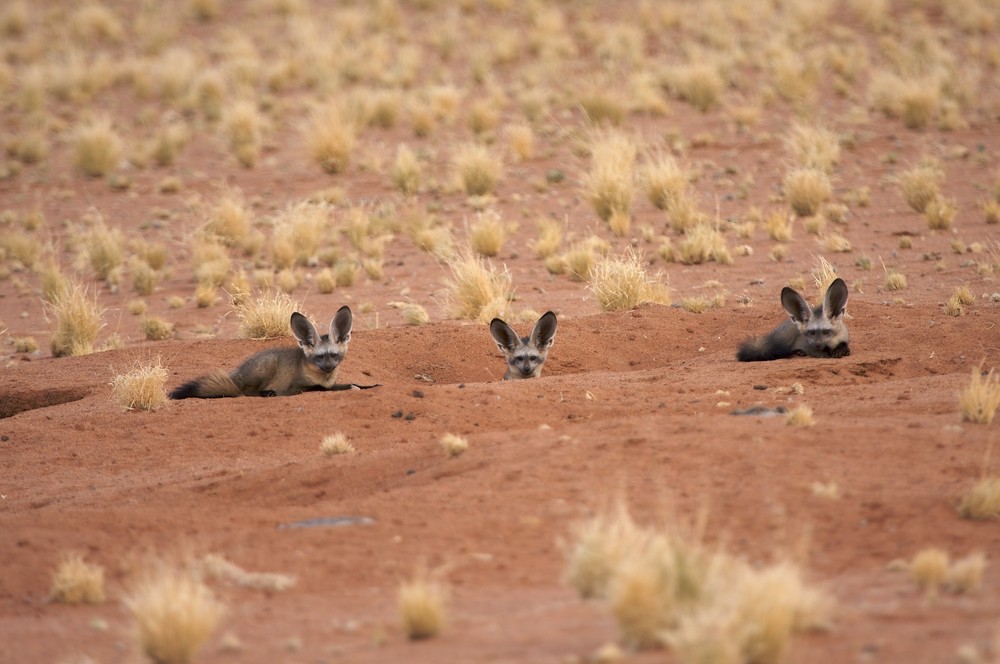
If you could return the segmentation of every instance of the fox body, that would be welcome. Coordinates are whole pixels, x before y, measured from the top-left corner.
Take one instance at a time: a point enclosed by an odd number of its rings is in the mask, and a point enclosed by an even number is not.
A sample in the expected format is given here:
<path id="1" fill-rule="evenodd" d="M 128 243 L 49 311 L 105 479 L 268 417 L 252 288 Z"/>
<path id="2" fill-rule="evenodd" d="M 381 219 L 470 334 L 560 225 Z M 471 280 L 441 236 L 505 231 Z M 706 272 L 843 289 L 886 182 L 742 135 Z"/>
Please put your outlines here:
<path id="1" fill-rule="evenodd" d="M 503 380 L 523 379 L 539 377 L 548 352 L 553 343 L 557 325 L 556 315 L 550 311 L 542 315 L 536 323 L 528 337 L 519 337 L 507 323 L 497 317 L 490 322 L 490 334 L 507 360 L 508 367 Z"/>
<path id="2" fill-rule="evenodd" d="M 329 333 L 320 335 L 314 325 L 303 315 L 297 312 L 291 315 L 291 327 L 299 348 L 288 347 L 263 350 L 246 359 L 240 366 L 231 372 L 219 370 L 179 386 L 169 394 L 171 399 L 252 396 L 290 396 L 309 390 L 325 390 L 334 389 L 337 371 L 346 353 L 352 326 L 352 314 L 348 306 L 342 306 L 331 320 Z"/>
<path id="3" fill-rule="evenodd" d="M 845 309 L 848 298 L 848 289 L 842 278 L 836 278 L 827 289 L 822 305 L 812 308 L 798 292 L 787 286 L 781 291 L 781 301 L 790 318 L 765 337 L 749 340 L 738 349 L 737 356 L 738 361 L 762 361 L 780 359 L 797 355 L 826 358 L 840 358 L 850 354 L 848 329 L 844 320 Z"/>

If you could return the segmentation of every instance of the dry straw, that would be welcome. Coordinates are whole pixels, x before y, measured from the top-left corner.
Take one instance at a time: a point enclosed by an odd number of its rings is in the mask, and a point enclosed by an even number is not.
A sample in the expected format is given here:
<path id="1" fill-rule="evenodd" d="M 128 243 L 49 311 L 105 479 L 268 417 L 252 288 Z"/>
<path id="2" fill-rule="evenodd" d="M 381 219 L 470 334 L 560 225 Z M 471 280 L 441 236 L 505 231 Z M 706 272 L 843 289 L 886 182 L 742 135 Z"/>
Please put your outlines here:
<path id="1" fill-rule="evenodd" d="M 431 577 L 426 570 L 420 569 L 412 579 L 401 584 L 398 590 L 398 607 L 404 632 L 411 639 L 415 640 L 431 638 L 438 635 L 446 624 L 446 612 L 445 607 L 447 592 L 439 582 Z"/>
<path id="2" fill-rule="evenodd" d="M 161 365 L 159 356 L 155 361 L 145 362 L 136 362 L 133 368 L 125 373 L 115 375 L 111 381 L 113 401 L 126 410 L 154 410 L 167 403 L 167 397 L 164 386 L 168 377 L 168 370 Z"/>
<path id="3" fill-rule="evenodd" d="M 670 287 L 658 278 L 652 278 L 647 275 L 640 256 L 631 249 L 621 256 L 608 256 L 598 260 L 590 271 L 590 283 L 589 288 L 594 294 L 602 308 L 607 311 L 633 309 L 644 303 L 670 304 Z"/>
<path id="4" fill-rule="evenodd" d="M 156 664 L 183 664 L 191 661 L 197 651 L 213 632 L 224 612 L 224 608 L 207 586 L 188 571 L 177 569 L 159 561 L 145 571 L 134 585 L 124 601 L 135 621 L 137 638 L 142 651 Z"/>
<path id="5" fill-rule="evenodd" d="M 992 367 L 985 375 L 980 364 L 972 370 L 969 384 L 959 393 L 959 407 L 963 421 L 988 424 L 992 422 L 998 406 L 1000 406 L 1000 376 L 995 375 Z"/>
<path id="6" fill-rule="evenodd" d="M 83 604 L 98 604 L 104 602 L 105 598 L 104 579 L 104 569 L 98 565 L 87 563 L 80 554 L 70 554 L 63 558 L 53 575 L 52 584 L 50 595 L 53 601 L 72 605 Z"/>

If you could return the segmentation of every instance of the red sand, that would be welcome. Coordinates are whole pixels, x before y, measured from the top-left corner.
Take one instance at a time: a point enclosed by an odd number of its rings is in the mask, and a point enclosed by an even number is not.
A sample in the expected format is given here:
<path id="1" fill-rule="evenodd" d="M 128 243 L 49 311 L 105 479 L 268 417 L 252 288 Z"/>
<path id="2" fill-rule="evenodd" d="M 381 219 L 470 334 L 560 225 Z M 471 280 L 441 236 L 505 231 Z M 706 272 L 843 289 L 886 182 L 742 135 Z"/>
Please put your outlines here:
<path id="1" fill-rule="evenodd" d="M 484 325 L 449 321 L 442 266 L 402 235 L 387 246 L 384 278 L 321 295 L 306 286 L 292 295 L 321 324 L 343 303 L 355 308 L 355 330 L 340 378 L 379 389 L 267 399 L 186 400 L 151 412 L 124 412 L 111 400 L 109 380 L 136 361 L 159 357 L 170 373 L 167 389 L 216 367 L 231 367 L 270 342 L 236 340 L 236 319 L 228 306 L 168 308 L 167 297 L 192 294 L 188 239 L 202 221 L 187 203 L 194 195 L 211 200 L 221 179 L 243 188 L 263 216 L 328 185 L 343 186 L 350 200 L 397 200 L 386 176 L 356 166 L 332 179 L 305 159 L 293 119 L 274 129 L 260 167 L 242 170 L 217 140 L 193 140 L 172 170 L 131 170 L 132 188 L 126 194 L 73 174 L 65 140 L 39 165 L 0 182 L 0 206 L 22 214 L 39 208 L 66 270 L 72 261 L 61 220 L 77 220 L 92 206 L 111 224 L 169 245 L 171 274 L 148 300 L 150 312 L 176 324 L 176 339 L 147 343 L 124 306 L 135 294 L 102 290 L 106 329 L 126 339 L 125 348 L 76 358 L 51 359 L 38 275 L 23 270 L 0 282 L 0 318 L 6 325 L 0 386 L 0 514 L 0 662 L 138 661 L 124 597 L 133 561 L 145 555 L 221 554 L 248 570 L 294 575 L 298 585 L 275 595 L 213 583 L 229 611 L 197 662 L 463 661 L 580 662 L 617 636 L 605 603 L 581 600 L 563 581 L 569 526 L 621 495 L 644 524 L 709 509 L 708 537 L 757 564 L 798 552 L 809 579 L 838 602 L 831 631 L 796 636 L 788 662 L 951 662 L 960 646 L 985 647 L 998 631 L 1000 572 L 992 558 L 979 592 L 929 599 L 889 563 L 937 545 L 956 557 L 1000 551 L 997 523 L 962 520 L 955 511 L 958 499 L 988 467 L 996 426 L 961 423 L 956 398 L 974 366 L 1000 364 L 995 277 L 975 269 L 987 254 L 952 253 L 952 239 L 984 243 L 997 235 L 977 207 L 996 176 L 1000 135 L 993 120 L 959 132 L 913 131 L 873 115 L 835 172 L 838 197 L 868 185 L 872 204 L 853 208 L 843 231 L 855 250 L 830 257 L 852 288 L 849 306 L 852 354 L 841 360 L 796 359 L 747 365 L 733 360 L 739 341 L 768 331 L 783 319 L 777 293 L 790 277 L 808 277 L 820 249 L 798 222 L 787 261 L 769 260 L 772 242 L 760 227 L 749 242 L 755 253 L 730 265 L 657 264 L 669 277 L 675 299 L 714 291 L 701 285 L 717 279 L 729 295 L 724 306 L 699 315 L 656 304 L 604 314 L 585 285 L 549 275 L 530 249 L 536 217 L 553 213 L 580 239 L 594 230 L 621 252 L 633 238 L 615 239 L 580 199 L 577 183 L 588 165 L 563 140 L 544 157 L 510 166 L 498 192 L 498 209 L 521 225 L 494 262 L 509 267 L 517 290 L 515 309 L 555 310 L 561 320 L 542 380 L 500 383 L 505 366 Z M 687 137 L 710 131 L 717 140 L 686 155 L 702 175 L 696 185 L 703 207 L 738 216 L 754 204 L 768 211 L 784 170 L 781 137 L 792 111 L 766 115 L 751 136 L 732 131 L 722 110 L 703 115 L 674 100 L 667 118 L 632 116 L 629 125 L 652 141 L 673 129 Z M 440 637 L 416 644 L 405 640 L 396 613 L 396 588 L 421 565 L 440 570 L 451 594 L 449 623 Z M 886 178 L 929 153 L 939 156 L 948 175 L 945 190 L 960 210 L 955 231 L 931 231 Z M 62 555 L 75 550 L 106 569 L 109 600 L 100 606 L 70 607 L 48 602 L 51 575 Z M 779 418 L 731 416 L 734 408 L 803 404 L 814 408 L 815 427 L 789 427 Z M 356 153 L 385 165 L 409 128 L 367 130 Z M 438 192 L 417 200 L 437 203 L 459 234 L 474 213 L 461 194 Z M 633 243 L 652 256 L 656 247 L 637 239 L 643 223 L 668 233 L 661 213 L 636 198 Z M 371 517 L 372 525 L 283 530 L 282 524 L 337 515 Z M 407 298 L 427 306 L 433 323 L 409 328 L 389 303 Z M 423 144 L 441 152 L 433 165 L 444 178 L 447 151 L 467 130 L 444 127 Z M 351 438 L 356 454 L 325 458 L 318 449 L 322 437 L 337 430 Z M 977 298 L 962 317 L 945 316 L 941 304 L 963 283 Z M 910 287 L 898 293 L 883 292 L 881 260 L 906 274 Z M 447 431 L 468 437 L 469 451 L 447 459 L 437 441 Z M 851 103 L 832 96 L 822 116 L 840 132 L 854 131 L 837 120 Z M 566 171 L 567 181 L 541 194 L 532 188 L 554 166 Z M 185 181 L 181 194 L 159 194 L 155 185 L 169 172 Z M 43 351 L 16 355 L 8 340 L 33 335 Z M 813 495 L 813 482 L 835 482 L 843 495 L 834 501 Z M 748 201 L 731 197 L 746 174 L 754 179 Z M 238 655 L 220 647 L 226 633 L 244 644 Z M 638 661 L 663 661 L 657 651 L 629 656 Z M 913 235 L 913 249 L 898 249 L 900 233 Z M 870 272 L 854 266 L 862 253 L 874 261 Z M 214 330 L 216 339 L 200 338 L 199 325 Z M 14 113 L 4 111 L 5 126 L 19 126 Z"/>

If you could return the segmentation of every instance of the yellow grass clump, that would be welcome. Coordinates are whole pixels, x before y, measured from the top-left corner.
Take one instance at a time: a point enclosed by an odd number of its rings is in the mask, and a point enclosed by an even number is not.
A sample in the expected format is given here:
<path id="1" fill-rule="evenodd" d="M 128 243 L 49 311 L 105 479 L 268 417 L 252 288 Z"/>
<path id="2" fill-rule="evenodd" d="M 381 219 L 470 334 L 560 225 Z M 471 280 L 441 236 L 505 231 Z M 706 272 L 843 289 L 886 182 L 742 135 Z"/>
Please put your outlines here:
<path id="1" fill-rule="evenodd" d="M 173 336 L 174 328 L 173 324 L 159 317 L 153 316 L 146 316 L 141 319 L 139 325 L 145 339 L 152 341 L 163 340 L 168 339 Z"/>
<path id="2" fill-rule="evenodd" d="M 187 571 L 176 569 L 162 562 L 151 565 L 134 584 L 124 602 L 135 620 L 137 637 L 141 650 L 156 664 L 184 664 L 191 661 L 198 650 L 213 632 L 224 613 L 224 607 L 214 596 L 207 586 Z"/>
<path id="3" fill-rule="evenodd" d="M 795 123 L 785 137 L 785 146 L 790 155 L 801 168 L 814 168 L 829 173 L 838 162 L 840 157 L 840 144 L 837 136 L 824 127 Z"/>
<path id="4" fill-rule="evenodd" d="M 1000 474 L 991 476 L 985 476 L 978 480 L 968 492 L 963 495 L 958 506 L 958 512 L 961 517 L 976 520 L 994 519 L 1000 516 Z"/>
<path id="5" fill-rule="evenodd" d="M 56 326 L 51 338 L 51 349 L 54 357 L 83 355 L 93 352 L 98 332 L 102 327 L 103 310 L 98 306 L 96 294 L 90 295 L 87 288 L 78 284 L 67 284 L 65 291 L 53 295 L 53 300 L 48 306 L 56 321 Z"/>
<path id="6" fill-rule="evenodd" d="M 263 339 L 291 336 L 290 315 L 298 309 L 298 303 L 293 300 L 283 291 L 269 294 L 254 296 L 239 292 L 234 300 L 234 306 L 240 322 L 239 335 L 244 338 Z"/>
<path id="7" fill-rule="evenodd" d="M 80 244 L 83 258 L 89 265 L 99 279 L 112 282 L 118 277 L 117 273 L 125 261 L 125 239 L 123 234 L 119 229 L 110 227 L 104 223 L 103 219 L 99 219 L 91 228 L 82 235 Z"/>
<path id="8" fill-rule="evenodd" d="M 503 173 L 503 162 L 501 157 L 492 153 L 487 147 L 477 144 L 465 144 L 458 148 L 453 157 L 453 163 L 464 190 L 468 194 L 472 196 L 481 196 L 493 193 Z"/>
<path id="9" fill-rule="evenodd" d="M 412 579 L 401 584 L 398 591 L 398 607 L 404 632 L 412 640 L 428 639 L 438 635 L 446 624 L 446 606 L 447 592 L 439 582 L 431 578 L 425 570 L 419 570 Z"/>
<path id="10" fill-rule="evenodd" d="M 699 264 L 710 261 L 714 261 L 721 264 L 731 264 L 733 259 L 724 237 L 717 227 L 707 223 L 699 223 L 690 228 L 673 251 L 673 259 L 685 264 Z"/>
<path id="11" fill-rule="evenodd" d="M 262 572 L 249 572 L 219 554 L 208 554 L 187 564 L 190 571 L 207 579 L 223 581 L 244 588 L 272 593 L 285 591 L 295 586 L 296 578 L 285 574 Z"/>
<path id="12" fill-rule="evenodd" d="M 63 558 L 53 575 L 50 596 L 54 602 L 74 605 L 83 604 L 99 604 L 105 601 L 104 570 L 100 565 L 87 563 L 80 554 L 70 554 Z"/>
<path id="13" fill-rule="evenodd" d="M 353 454 L 356 450 L 343 432 L 337 432 L 323 437 L 320 444 L 320 450 L 326 456 L 332 456 L 346 454 Z"/>
<path id="14" fill-rule="evenodd" d="M 110 118 L 103 116 L 85 121 L 77 127 L 73 137 L 74 165 L 83 174 L 92 177 L 100 177 L 108 174 L 116 168 L 123 155 L 124 148 L 122 139 L 114 130 Z"/>
<path id="15" fill-rule="evenodd" d="M 334 174 L 343 172 L 349 164 L 351 156 L 357 141 L 357 130 L 354 123 L 340 107 L 335 105 L 329 105 L 313 111 L 303 130 L 310 157 L 327 173 Z"/>
<path id="16" fill-rule="evenodd" d="M 602 309 L 609 311 L 632 309 L 644 303 L 670 304 L 670 291 L 668 286 L 657 278 L 650 278 L 647 274 L 640 255 L 629 249 L 623 256 L 606 256 L 597 261 L 590 272 L 590 287 Z"/>
<path id="17" fill-rule="evenodd" d="M 259 110 L 256 102 L 248 99 L 241 99 L 224 108 L 222 119 L 224 133 L 227 138 L 230 149 L 241 165 L 250 168 L 256 165 L 262 145 L 262 136 L 264 125 L 264 119 Z"/>
<path id="18" fill-rule="evenodd" d="M 538 258 L 545 259 L 555 254 L 561 244 L 563 236 L 563 225 L 554 219 L 542 218 L 537 221 L 538 235 L 532 245 L 536 255 Z"/>
<path id="19" fill-rule="evenodd" d="M 450 276 L 446 281 L 452 313 L 459 318 L 488 322 L 494 317 L 504 317 L 513 298 L 512 278 L 506 268 L 501 271 L 494 267 L 492 263 L 476 256 L 470 249 L 459 255 L 448 264 Z"/>
<path id="20" fill-rule="evenodd" d="M 926 589 L 928 593 L 935 593 L 946 581 L 949 569 L 949 556 L 947 552 L 938 548 L 930 548 L 919 551 L 914 557 L 909 566 L 909 571 L 912 579 L 922 588 Z"/>
<path id="21" fill-rule="evenodd" d="M 405 145 L 400 145 L 397 149 L 396 156 L 390 171 L 390 176 L 394 187 L 402 193 L 409 196 L 417 193 L 421 183 L 423 175 L 421 164 L 415 153 Z"/>
<path id="22" fill-rule="evenodd" d="M 161 365 L 159 356 L 154 362 L 136 362 L 133 368 L 128 372 L 115 375 L 111 382 L 113 400 L 125 410 L 154 410 L 167 403 L 167 397 L 164 386 L 168 377 L 168 370 Z"/>
<path id="23" fill-rule="evenodd" d="M 931 203 L 937 199 L 940 194 L 940 187 L 944 180 L 944 173 L 938 165 L 930 160 L 905 171 L 898 176 L 899 185 L 902 196 L 911 209 L 919 213 L 923 213 Z"/>
<path id="24" fill-rule="evenodd" d="M 825 595 L 805 585 L 800 568 L 786 560 L 759 569 L 726 554 L 721 548 L 712 551 L 703 543 L 704 519 L 700 519 L 686 528 L 659 529 L 638 527 L 620 505 L 615 511 L 602 514 L 573 528 L 573 541 L 567 549 L 570 580 L 585 597 L 606 596 L 621 638 L 629 646 L 642 649 L 669 646 L 685 661 L 761 662 L 767 664 L 781 662 L 795 632 L 824 627 L 831 605 Z M 713 657 L 709 659 L 686 659 L 693 655 Z M 713 659 L 724 654 L 728 659 Z"/>
<path id="25" fill-rule="evenodd" d="M 457 457 L 464 453 L 468 448 L 468 442 L 466 438 L 457 434 L 447 433 L 441 437 L 440 444 L 447 457 Z"/>
<path id="26" fill-rule="evenodd" d="M 629 215 L 635 191 L 634 174 L 634 165 L 637 149 L 633 139 L 618 130 L 596 133 L 591 143 L 591 167 L 583 179 L 582 188 L 584 197 L 602 220 L 607 221 L 615 214 Z"/>
<path id="27" fill-rule="evenodd" d="M 992 422 L 998 406 L 1000 406 L 1000 376 L 995 375 L 992 368 L 984 374 L 983 369 L 979 366 L 972 370 L 969 384 L 959 393 L 959 408 L 963 421 L 988 424 Z"/>
<path id="28" fill-rule="evenodd" d="M 718 104 L 726 84 L 716 65 L 709 63 L 691 63 L 672 68 L 666 72 L 664 83 L 673 95 L 688 102 L 700 111 L 705 112 Z"/>
<path id="29" fill-rule="evenodd" d="M 680 166 L 675 158 L 668 154 L 661 153 L 651 156 L 640 170 L 640 179 L 648 200 L 657 208 L 668 212 L 678 205 L 687 194 L 690 180 L 688 172 Z"/>
<path id="30" fill-rule="evenodd" d="M 496 256 L 502 248 L 505 240 L 506 229 L 498 213 L 491 211 L 477 215 L 477 219 L 469 226 L 469 243 L 472 249 L 480 255 L 489 257 Z"/>
<path id="31" fill-rule="evenodd" d="M 424 307 L 416 303 L 408 303 L 402 307 L 401 312 L 403 319 L 407 324 L 417 326 L 429 323 L 429 315 Z"/>
<path id="32" fill-rule="evenodd" d="M 231 187 L 223 190 L 217 201 L 208 211 L 204 228 L 209 233 L 216 236 L 227 246 L 236 246 L 242 243 L 250 233 L 251 228 L 252 212 L 240 188 Z"/>
<path id="33" fill-rule="evenodd" d="M 520 123 L 509 125 L 506 127 L 504 132 L 508 147 L 519 159 L 523 161 L 531 159 L 534 155 L 535 147 L 535 136 L 531 126 L 527 124 Z"/>
<path id="34" fill-rule="evenodd" d="M 786 175 L 783 181 L 783 191 L 789 204 L 797 215 L 804 217 L 814 215 L 819 211 L 821 205 L 832 196 L 832 186 L 826 172 L 817 168 L 807 167 L 794 169 Z"/>

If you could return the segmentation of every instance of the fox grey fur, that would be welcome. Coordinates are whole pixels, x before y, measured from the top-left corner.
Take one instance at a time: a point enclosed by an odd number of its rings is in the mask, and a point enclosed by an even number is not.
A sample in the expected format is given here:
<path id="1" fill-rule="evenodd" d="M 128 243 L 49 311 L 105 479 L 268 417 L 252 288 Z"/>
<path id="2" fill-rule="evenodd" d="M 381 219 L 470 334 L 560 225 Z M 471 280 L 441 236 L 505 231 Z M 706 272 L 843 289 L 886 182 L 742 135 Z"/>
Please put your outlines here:
<path id="1" fill-rule="evenodd" d="M 849 292 L 844 280 L 837 277 L 828 288 L 822 304 L 812 309 L 798 292 L 787 286 L 781 291 L 781 301 L 790 318 L 765 337 L 750 340 L 741 345 L 737 353 L 738 361 L 765 361 L 785 358 L 797 355 L 825 358 L 840 358 L 850 354 L 848 330 L 844 318 Z"/>
<path id="2" fill-rule="evenodd" d="M 523 379 L 539 377 L 548 352 L 553 343 L 557 325 L 556 315 L 549 310 L 539 318 L 528 337 L 519 337 L 507 323 L 497 317 L 492 320 L 490 326 L 490 334 L 507 360 L 508 367 L 503 380 Z"/>
<path id="3" fill-rule="evenodd" d="M 292 313 L 290 323 L 299 347 L 286 347 L 263 350 L 248 358 L 237 368 L 229 373 L 219 370 L 181 385 L 170 393 L 170 399 L 252 396 L 290 396 L 309 390 L 324 390 L 335 389 L 335 380 L 339 366 L 346 354 L 352 327 L 352 314 L 348 306 L 342 306 L 331 320 L 328 334 L 320 335 L 314 325 L 303 315 L 297 312 Z"/>

